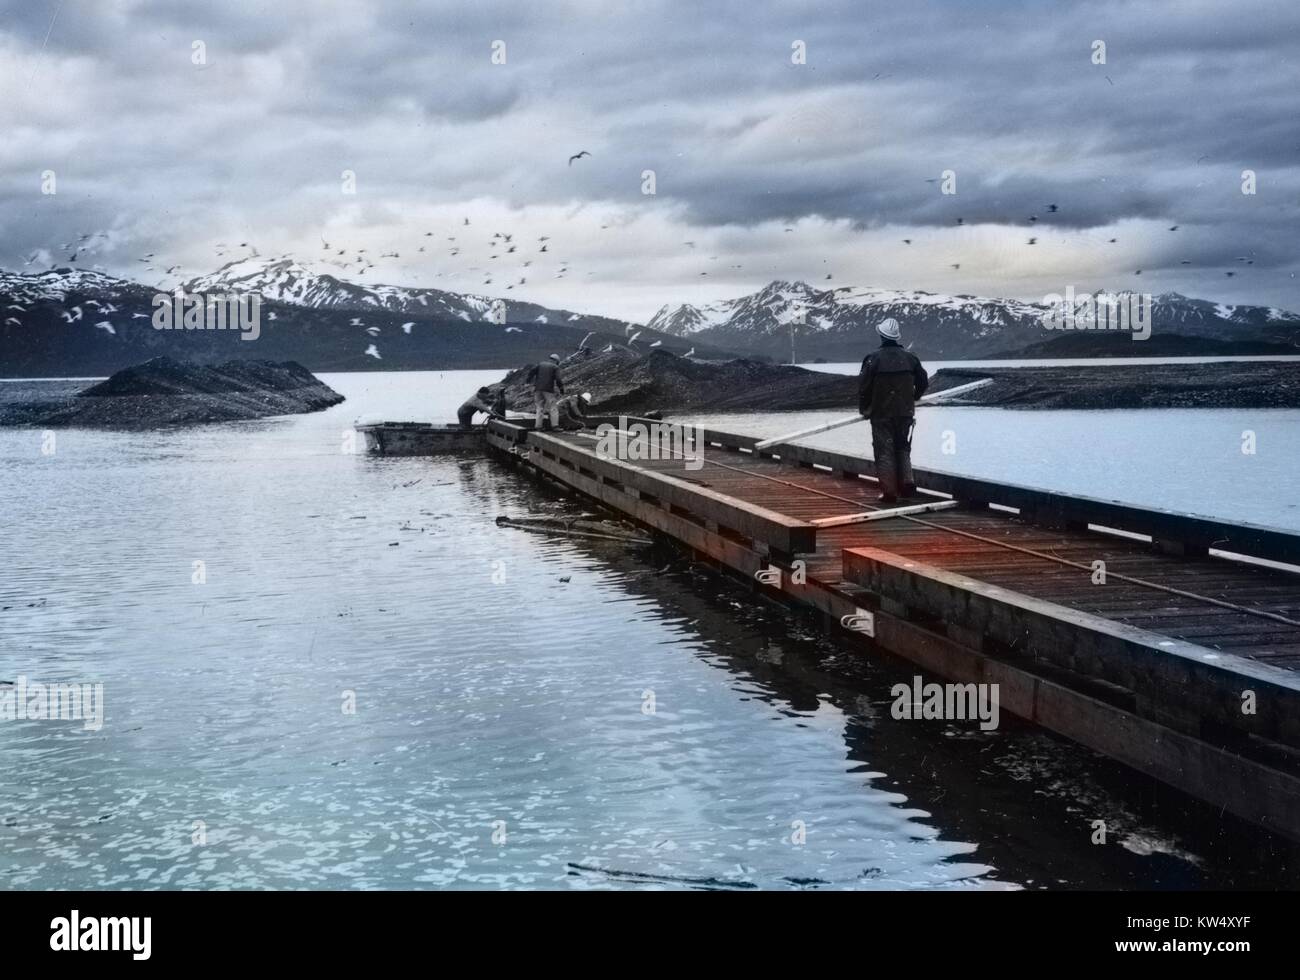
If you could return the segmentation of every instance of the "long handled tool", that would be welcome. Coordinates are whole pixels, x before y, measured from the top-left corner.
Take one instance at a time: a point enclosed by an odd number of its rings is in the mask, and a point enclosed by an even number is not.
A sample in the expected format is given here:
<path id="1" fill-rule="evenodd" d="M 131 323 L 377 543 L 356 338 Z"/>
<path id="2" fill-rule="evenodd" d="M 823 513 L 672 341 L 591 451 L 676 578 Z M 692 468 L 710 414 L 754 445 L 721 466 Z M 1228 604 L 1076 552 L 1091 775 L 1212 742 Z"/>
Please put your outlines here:
<path id="1" fill-rule="evenodd" d="M 855 513 L 813 520 L 809 522 L 820 528 L 832 527 L 871 522 L 898 517 L 951 509 L 959 505 L 959 501 L 948 499 L 941 499 L 921 503 L 880 510 Z"/>
<path id="2" fill-rule="evenodd" d="M 755 443 L 754 450 L 761 450 L 777 444 L 790 442 L 797 439 L 829 431 L 866 420 L 861 414 L 839 419 L 806 429 L 767 439 Z M 967 392 L 991 383 L 993 378 L 986 378 L 923 396 L 920 402 L 931 402 L 954 395 Z"/>

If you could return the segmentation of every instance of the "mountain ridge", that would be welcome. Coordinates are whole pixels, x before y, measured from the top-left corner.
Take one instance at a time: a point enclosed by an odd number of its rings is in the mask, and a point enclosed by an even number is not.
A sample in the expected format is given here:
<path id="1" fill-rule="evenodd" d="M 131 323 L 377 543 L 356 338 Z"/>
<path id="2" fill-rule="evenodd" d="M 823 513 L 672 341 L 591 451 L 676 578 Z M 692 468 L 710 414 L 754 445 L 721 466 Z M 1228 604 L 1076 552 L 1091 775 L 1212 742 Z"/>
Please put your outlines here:
<path id="1" fill-rule="evenodd" d="M 993 353 L 1030 346 L 1062 333 L 1049 331 L 1042 323 L 1050 305 L 1019 300 L 869 287 L 847 286 L 821 290 L 800 281 L 776 280 L 754 293 L 708 304 L 665 304 L 646 324 L 665 333 L 789 360 L 792 346 L 799 358 L 841 359 L 874 343 L 874 325 L 889 316 L 899 321 L 907 344 L 921 356 L 960 359 L 986 357 Z M 1168 292 L 1152 298 L 1152 330 L 1195 337 L 1280 343 L 1300 327 L 1300 316 L 1274 307 L 1220 304 Z M 1123 297 L 1139 294 L 1127 289 L 1113 294 Z M 1079 292 L 1076 300 L 1092 294 Z"/>
<path id="2" fill-rule="evenodd" d="M 644 327 L 621 319 L 548 307 L 522 300 L 430 288 L 356 284 L 288 256 L 236 260 L 184 284 L 183 291 L 208 295 L 254 292 L 263 298 L 263 333 L 256 346 L 238 343 L 238 333 L 152 330 L 153 299 L 174 294 L 95 270 L 62 267 L 36 273 L 0 271 L 0 376 L 34 376 L 107 373 L 159 354 L 206 359 L 252 356 L 301 361 L 314 371 L 502 367 L 587 345 L 597 349 L 634 342 L 643 352 L 654 342 L 664 351 L 707 358 L 738 356 L 781 361 L 856 360 L 876 344 L 874 325 L 889 315 L 901 322 L 905 343 L 922 358 L 973 359 L 1040 347 L 1053 338 L 1091 332 L 1047 330 L 1042 321 L 1047 305 L 1019 300 L 857 286 L 819 288 L 799 280 L 775 280 L 753 293 L 711 304 L 665 304 Z M 1273 307 L 1222 304 L 1167 292 L 1153 298 L 1153 332 L 1221 343 L 1293 344 L 1300 335 L 1300 316 Z M 1080 341 L 1074 350 L 1112 348 Z"/>

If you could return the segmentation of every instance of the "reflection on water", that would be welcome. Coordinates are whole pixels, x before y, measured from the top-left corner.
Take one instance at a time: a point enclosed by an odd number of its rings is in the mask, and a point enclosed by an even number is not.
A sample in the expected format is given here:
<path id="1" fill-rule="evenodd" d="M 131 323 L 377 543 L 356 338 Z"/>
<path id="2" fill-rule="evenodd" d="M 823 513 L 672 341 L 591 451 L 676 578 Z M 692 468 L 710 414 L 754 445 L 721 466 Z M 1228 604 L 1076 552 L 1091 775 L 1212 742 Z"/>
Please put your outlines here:
<path id="1" fill-rule="evenodd" d="M 1014 722 L 988 734 L 954 723 L 893 721 L 889 685 L 911 675 L 903 665 L 868 661 L 670 553 L 555 539 L 494 526 L 496 514 L 575 510 L 498 464 L 474 458 L 384 460 L 342 454 L 344 430 L 359 416 L 446 418 L 466 393 L 498 371 L 436 374 L 329 376 L 350 401 L 318 415 L 141 435 L 61 431 L 55 455 L 41 455 L 39 431 L 0 431 L 0 504 L 8 519 L 0 547 L 0 679 L 103 682 L 107 721 L 97 733 L 68 721 L 0 720 L 0 881 L 6 887 L 637 887 L 884 888 L 1187 885 L 1268 881 L 1278 873 L 1195 828 L 1204 815 L 1153 814 L 1121 769 Z M 1090 845 L 1091 819 L 1107 819 L 1116 846 Z"/>

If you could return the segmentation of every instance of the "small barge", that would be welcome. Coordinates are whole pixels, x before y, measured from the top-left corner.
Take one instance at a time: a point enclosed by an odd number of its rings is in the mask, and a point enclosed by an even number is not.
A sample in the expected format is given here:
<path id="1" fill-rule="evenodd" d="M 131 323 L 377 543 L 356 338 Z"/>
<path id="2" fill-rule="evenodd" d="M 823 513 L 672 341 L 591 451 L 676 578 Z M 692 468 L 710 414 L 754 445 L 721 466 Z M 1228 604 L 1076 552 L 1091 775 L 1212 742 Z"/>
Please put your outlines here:
<path id="1" fill-rule="evenodd" d="M 467 451 L 487 452 L 486 430 L 484 425 L 461 426 L 456 424 L 442 424 L 387 421 L 356 426 L 357 431 L 364 435 L 367 452 L 372 454 L 394 456 L 420 456 Z"/>

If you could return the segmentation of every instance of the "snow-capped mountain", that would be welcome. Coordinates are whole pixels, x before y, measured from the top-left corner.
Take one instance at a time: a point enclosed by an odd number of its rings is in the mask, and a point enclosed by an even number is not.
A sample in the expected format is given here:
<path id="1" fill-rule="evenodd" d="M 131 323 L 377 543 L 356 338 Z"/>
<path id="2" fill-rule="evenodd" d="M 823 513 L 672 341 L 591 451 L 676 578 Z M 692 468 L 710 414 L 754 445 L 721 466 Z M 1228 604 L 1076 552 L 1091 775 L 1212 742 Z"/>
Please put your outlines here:
<path id="1" fill-rule="evenodd" d="M 491 323 L 495 304 L 503 304 L 506 322 L 563 323 L 583 324 L 590 329 L 623 329 L 627 322 L 598 316 L 551 309 L 533 303 L 470 293 L 460 293 L 429 288 L 358 284 L 315 269 L 289 256 L 270 258 L 250 258 L 229 263 L 213 273 L 191 279 L 183 287 L 187 293 L 258 293 L 265 301 L 272 300 L 314 308 L 357 311 L 380 310 L 412 316 L 459 319 L 466 322 Z"/>
<path id="2" fill-rule="evenodd" d="M 792 347 L 798 360 L 855 361 L 876 344 L 874 325 L 887 316 L 902 323 L 904 342 L 924 358 L 959 359 L 1005 356 L 1071 336 L 1038 356 L 1088 356 L 1114 353 L 1115 333 L 1047 331 L 1042 322 L 1046 306 L 1021 301 L 854 287 L 823 290 L 798 282 L 775 282 L 750 295 L 712 305 L 663 307 L 644 329 L 619 320 L 493 297 L 424 288 L 358 284 L 312 270 L 288 257 L 239 261 L 186 283 L 186 292 L 212 294 L 256 292 L 261 295 L 261 332 L 255 345 L 241 340 L 236 331 L 158 330 L 152 325 L 156 288 L 89 269 L 58 268 L 38 273 L 0 272 L 0 376 L 103 375 L 160 354 L 203 361 L 241 357 L 298 360 L 314 371 L 512 366 L 584 345 L 595 351 L 627 345 L 719 360 L 741 354 L 790 360 Z M 1300 336 L 1300 317 L 1272 307 L 1225 305 L 1168 293 L 1153 299 L 1152 336 L 1170 339 L 1169 353 L 1213 354 L 1215 343 L 1240 354 L 1275 351 L 1239 349 L 1242 342 L 1270 341 L 1290 351 Z M 497 301 L 504 303 L 507 326 L 488 318 Z"/>
<path id="3" fill-rule="evenodd" d="M 255 340 L 244 340 L 238 330 L 209 328 L 157 329 L 153 322 L 156 298 L 169 292 L 95 271 L 58 268 L 39 273 L 0 272 L 0 377 L 99 376 L 163 355 L 206 363 L 242 358 L 298 361 L 313 371 L 427 370 L 431 368 L 508 368 L 586 347 L 594 352 L 635 341 L 637 350 L 657 349 L 682 354 L 697 346 L 701 357 L 725 358 L 735 353 L 660 334 L 605 317 L 552 309 L 525 302 L 503 300 L 507 324 L 488 317 L 498 299 L 429 289 L 361 285 L 310 271 L 290 258 L 235 263 L 184 284 L 189 295 L 260 294 L 260 323 Z"/>
<path id="4" fill-rule="evenodd" d="M 143 285 L 114 277 L 98 271 L 70 268 L 58 268 L 38 273 L 19 273 L 0 270 L 0 295 L 8 297 L 7 302 L 19 305 L 42 302 L 61 302 L 71 295 L 88 296 L 110 296 L 126 292 L 153 292 Z"/>
<path id="5" fill-rule="evenodd" d="M 775 281 L 754 294 L 710 304 L 663 306 L 647 325 L 669 334 L 788 360 L 793 349 L 798 359 L 854 359 L 875 342 L 873 326 L 890 316 L 901 324 L 905 342 L 923 356 L 949 358 L 985 357 L 1049 339 L 1054 335 L 1042 325 L 1047 305 L 1014 300 L 865 287 L 840 287 L 822 290 L 801 282 Z M 1225 306 L 1170 293 L 1152 298 L 1153 331 L 1234 340 L 1281 340 L 1300 327 L 1300 317 L 1275 308 L 1252 306 Z"/>

